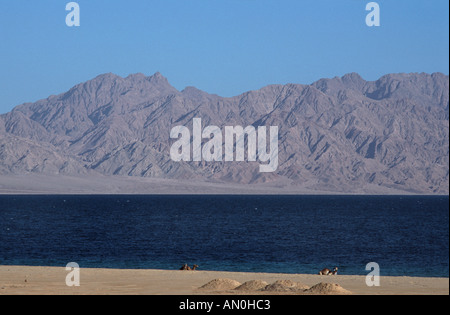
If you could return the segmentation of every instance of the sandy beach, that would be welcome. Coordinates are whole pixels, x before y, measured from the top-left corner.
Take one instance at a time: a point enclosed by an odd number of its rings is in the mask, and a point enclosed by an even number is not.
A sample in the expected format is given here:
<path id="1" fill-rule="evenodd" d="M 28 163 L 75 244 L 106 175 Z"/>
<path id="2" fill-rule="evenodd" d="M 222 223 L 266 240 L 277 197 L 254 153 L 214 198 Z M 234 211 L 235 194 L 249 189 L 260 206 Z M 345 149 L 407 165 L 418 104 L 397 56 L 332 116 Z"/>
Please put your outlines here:
<path id="1" fill-rule="evenodd" d="M 236 290 L 220 286 L 199 289 L 205 285 L 216 279 L 228 279 L 240 284 L 246 283 L 253 280 L 264 283 L 272 284 L 278 281 L 301 283 L 307 287 L 312 287 L 320 283 L 331 283 L 354 295 L 449 295 L 449 278 L 389 277 L 381 277 L 380 287 L 368 287 L 365 282 L 366 276 L 349 276 L 345 275 L 329 276 L 293 274 L 248 273 L 209 271 L 126 270 L 108 269 L 80 269 L 80 287 L 67 287 L 66 278 L 69 272 L 65 268 L 51 267 L 0 266 L 0 295 L 211 295 L 258 295 L 293 294 L 312 294 L 307 292 L 294 291 L 284 292 L 279 290 L 269 291 L 262 291 L 247 289 Z M 328 292 L 316 291 L 317 294 L 325 294 Z M 329 294 L 340 294 L 341 292 L 336 291 Z"/>

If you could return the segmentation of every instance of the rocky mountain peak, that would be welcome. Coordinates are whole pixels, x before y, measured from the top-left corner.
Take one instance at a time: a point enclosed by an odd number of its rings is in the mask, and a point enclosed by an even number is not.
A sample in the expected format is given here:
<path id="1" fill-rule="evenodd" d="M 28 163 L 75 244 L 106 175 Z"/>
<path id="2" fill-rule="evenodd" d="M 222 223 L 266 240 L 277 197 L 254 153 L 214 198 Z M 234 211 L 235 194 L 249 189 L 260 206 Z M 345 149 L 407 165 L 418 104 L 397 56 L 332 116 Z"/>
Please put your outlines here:
<path id="1" fill-rule="evenodd" d="M 9 113 L 0 116 L 0 174 L 51 174 L 116 176 L 182 179 L 245 184 L 272 183 L 279 185 L 291 185 L 313 191 L 348 193 L 367 193 L 394 190 L 410 193 L 449 194 L 449 76 L 437 73 L 388 74 L 375 81 L 365 81 L 358 73 L 350 73 L 343 76 L 319 80 L 310 85 L 293 84 L 268 86 L 230 98 L 210 94 L 189 86 L 180 93 L 158 72 L 148 77 L 141 73 L 122 77 L 109 72 L 74 87 L 67 92 L 32 103 L 20 105 Z M 230 126 L 270 125 L 279 127 L 279 167 L 275 174 L 259 174 L 258 164 L 221 162 L 211 163 L 175 162 L 170 160 L 170 129 L 181 124 L 190 128 L 195 117 L 200 118 L 205 125 Z"/>

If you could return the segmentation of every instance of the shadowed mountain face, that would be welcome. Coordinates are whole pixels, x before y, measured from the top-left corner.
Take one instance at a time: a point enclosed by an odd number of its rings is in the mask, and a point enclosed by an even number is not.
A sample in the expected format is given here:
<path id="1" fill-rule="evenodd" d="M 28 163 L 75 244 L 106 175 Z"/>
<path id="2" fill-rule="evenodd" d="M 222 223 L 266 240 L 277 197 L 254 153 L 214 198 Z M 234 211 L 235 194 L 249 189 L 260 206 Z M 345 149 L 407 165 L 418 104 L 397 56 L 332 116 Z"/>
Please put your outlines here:
<path id="1" fill-rule="evenodd" d="M 433 194 L 449 194 L 449 77 L 440 73 L 428 74 L 390 74 L 370 83 L 354 73 L 331 79 L 322 79 L 310 85 L 272 85 L 231 98 L 212 95 L 191 87 L 179 92 L 158 72 L 150 78 L 138 73 L 124 78 L 111 74 L 105 74 L 71 88 L 68 92 L 39 101 L 18 106 L 11 112 L 0 116 L 0 175 L 20 174 L 111 175 L 194 180 L 247 184 L 271 182 L 302 186 L 312 190 L 351 193 L 357 188 L 366 187 L 369 193 L 373 187 L 393 188 L 407 192 Z M 169 138 L 172 127 L 183 125 L 192 129 L 192 118 L 202 118 L 203 127 L 214 125 L 222 128 L 226 126 L 279 126 L 279 167 L 275 173 L 259 173 L 259 162 L 173 162 L 170 158 L 170 148 L 174 141 Z"/>

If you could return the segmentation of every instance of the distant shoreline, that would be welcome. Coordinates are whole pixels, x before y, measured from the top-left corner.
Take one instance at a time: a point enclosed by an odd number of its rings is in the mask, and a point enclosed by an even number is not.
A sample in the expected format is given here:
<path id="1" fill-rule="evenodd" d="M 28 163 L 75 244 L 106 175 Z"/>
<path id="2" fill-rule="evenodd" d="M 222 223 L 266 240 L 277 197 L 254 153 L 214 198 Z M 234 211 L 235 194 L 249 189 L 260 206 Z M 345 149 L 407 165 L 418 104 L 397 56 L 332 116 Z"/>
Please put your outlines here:
<path id="1" fill-rule="evenodd" d="M 67 193 L 63 192 L 59 193 L 39 192 L 4 192 L 0 191 L 0 196 L 218 196 L 222 195 L 225 196 L 266 196 L 264 195 L 273 196 L 348 196 L 356 196 L 389 197 L 387 196 L 396 197 L 394 196 L 403 197 L 450 197 L 450 195 L 417 194 L 371 194 L 331 193 L 318 193 L 314 194 L 310 193 L 280 193 L 276 194 L 258 193 L 186 193 L 134 193 L 83 193 Z"/>
<path id="2" fill-rule="evenodd" d="M 277 181 L 260 184 L 238 184 L 218 182 L 196 182 L 184 180 L 114 176 L 85 176 L 37 175 L 0 175 L 0 195 L 318 195 L 336 195 L 405 196 L 449 196 L 449 194 L 428 194 L 419 192 L 406 191 L 394 188 L 383 187 L 375 185 L 369 185 L 362 187 L 355 187 L 351 191 L 321 190 L 311 188 L 312 183 L 306 183 L 300 186 L 286 181 Z"/>

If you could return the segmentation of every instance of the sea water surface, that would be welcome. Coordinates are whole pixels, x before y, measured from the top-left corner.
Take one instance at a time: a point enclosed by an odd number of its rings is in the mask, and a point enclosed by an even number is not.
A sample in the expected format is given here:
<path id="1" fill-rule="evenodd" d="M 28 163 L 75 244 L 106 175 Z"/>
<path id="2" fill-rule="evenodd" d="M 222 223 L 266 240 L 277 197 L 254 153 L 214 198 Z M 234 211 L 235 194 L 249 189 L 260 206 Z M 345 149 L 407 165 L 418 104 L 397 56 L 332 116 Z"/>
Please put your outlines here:
<path id="1" fill-rule="evenodd" d="M 202 270 L 284 273 L 316 273 L 323 268 L 339 267 L 340 274 L 367 275 L 366 266 L 369 262 L 379 263 L 381 275 L 449 277 L 449 198 L 424 196 L 121 196 L 106 196 L 0 196 L 0 265 L 24 265 L 65 266 L 70 262 L 77 262 L 81 267 L 151 269 L 178 269 L 184 264 L 198 264 Z"/>

